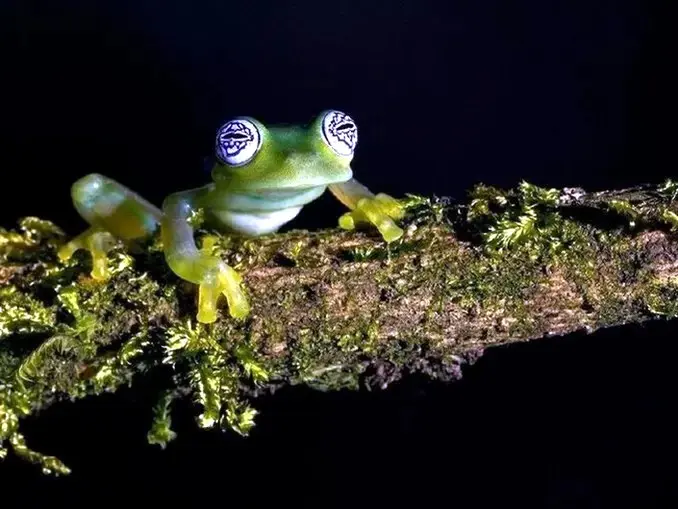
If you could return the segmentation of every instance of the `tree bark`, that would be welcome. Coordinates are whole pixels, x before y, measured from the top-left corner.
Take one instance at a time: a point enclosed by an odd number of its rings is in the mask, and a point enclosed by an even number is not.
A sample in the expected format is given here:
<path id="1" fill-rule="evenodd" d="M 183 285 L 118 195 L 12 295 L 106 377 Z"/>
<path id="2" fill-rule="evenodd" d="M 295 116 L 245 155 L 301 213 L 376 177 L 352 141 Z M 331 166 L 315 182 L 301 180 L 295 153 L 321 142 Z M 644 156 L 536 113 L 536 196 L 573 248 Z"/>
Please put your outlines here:
<path id="1" fill-rule="evenodd" d="M 55 249 L 66 238 L 56 225 L 34 218 L 23 219 L 18 230 L 0 232 L 0 456 L 6 454 L 3 443 L 49 473 L 69 472 L 57 459 L 28 450 L 19 431 L 19 420 L 55 402 L 113 390 L 155 370 L 168 381 L 159 391 L 159 402 L 148 440 L 163 446 L 174 437 L 170 427 L 171 401 L 178 397 L 193 397 L 202 410 L 197 423 L 204 427 L 218 426 L 244 434 L 253 426 L 256 412 L 250 405 L 260 393 L 287 384 L 305 383 L 325 390 L 363 386 L 384 388 L 406 373 L 417 371 L 442 380 L 459 379 L 464 364 L 474 361 L 487 347 L 677 315 L 678 242 L 673 231 L 678 224 L 675 200 L 678 186 L 669 180 L 663 184 L 591 193 L 578 189 L 546 190 L 524 183 L 509 192 L 478 185 L 463 204 L 447 199 L 409 198 L 403 238 L 387 246 L 373 230 L 292 231 L 255 239 L 227 238 L 201 228 L 197 237 L 212 235 L 214 252 L 240 271 L 253 309 L 243 322 L 231 318 L 225 305 L 216 324 L 195 326 L 195 288 L 178 280 L 166 267 L 157 235 L 142 247 L 118 246 L 108 255 L 114 277 L 102 284 L 89 278 L 90 260 L 85 252 L 66 265 L 56 260 Z"/>

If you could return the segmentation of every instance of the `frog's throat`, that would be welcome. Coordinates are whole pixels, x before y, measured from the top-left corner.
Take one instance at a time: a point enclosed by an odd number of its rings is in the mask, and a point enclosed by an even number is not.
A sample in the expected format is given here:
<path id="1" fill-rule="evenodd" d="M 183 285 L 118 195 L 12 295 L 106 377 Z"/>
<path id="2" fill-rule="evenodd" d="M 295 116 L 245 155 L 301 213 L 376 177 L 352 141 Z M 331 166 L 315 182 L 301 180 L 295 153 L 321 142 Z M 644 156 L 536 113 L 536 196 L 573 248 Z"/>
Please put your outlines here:
<path id="1" fill-rule="evenodd" d="M 282 226 L 296 217 L 302 208 L 302 206 L 296 206 L 277 210 L 262 212 L 249 212 L 226 210 L 213 210 L 211 214 L 222 226 L 231 231 L 250 236 L 257 236 L 276 232 Z"/>

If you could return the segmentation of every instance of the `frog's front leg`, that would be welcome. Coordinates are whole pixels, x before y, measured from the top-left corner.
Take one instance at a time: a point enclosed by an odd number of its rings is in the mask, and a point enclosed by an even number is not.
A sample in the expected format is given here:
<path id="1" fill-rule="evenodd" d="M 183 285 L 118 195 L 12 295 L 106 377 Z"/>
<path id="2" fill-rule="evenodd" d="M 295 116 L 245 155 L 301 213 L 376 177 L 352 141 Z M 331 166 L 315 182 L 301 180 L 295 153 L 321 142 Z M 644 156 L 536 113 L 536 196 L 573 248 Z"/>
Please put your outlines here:
<path id="1" fill-rule="evenodd" d="M 351 210 L 339 218 L 339 226 L 348 230 L 354 229 L 358 223 L 369 223 L 375 225 L 387 242 L 395 241 L 403 235 L 403 230 L 393 221 L 404 218 L 404 207 L 395 199 L 385 193 L 374 194 L 364 185 L 353 178 L 346 182 L 328 185 L 329 189 L 335 197 Z"/>
<path id="2" fill-rule="evenodd" d="M 249 304 L 240 286 L 242 278 L 233 268 L 227 265 L 220 259 L 200 251 L 195 244 L 193 228 L 189 221 L 191 215 L 199 206 L 199 202 L 210 192 L 211 186 L 205 187 L 178 193 L 169 196 L 163 203 L 162 238 L 165 257 L 172 271 L 183 279 L 198 285 L 198 322 L 211 323 L 217 319 L 217 303 L 219 296 L 223 294 L 227 299 L 231 316 L 243 319 L 249 312 Z"/>
<path id="3" fill-rule="evenodd" d="M 117 239 L 124 241 L 132 241 L 152 234 L 159 225 L 162 213 L 159 209 L 126 187 L 111 179 L 99 174 L 89 174 L 76 181 L 71 188 L 71 195 L 73 203 L 80 216 L 91 226 L 82 233 L 60 247 L 57 254 L 61 260 L 66 261 L 71 258 L 76 251 L 83 249 L 89 251 L 92 257 L 92 278 L 105 281 L 109 276 L 107 254 Z"/>

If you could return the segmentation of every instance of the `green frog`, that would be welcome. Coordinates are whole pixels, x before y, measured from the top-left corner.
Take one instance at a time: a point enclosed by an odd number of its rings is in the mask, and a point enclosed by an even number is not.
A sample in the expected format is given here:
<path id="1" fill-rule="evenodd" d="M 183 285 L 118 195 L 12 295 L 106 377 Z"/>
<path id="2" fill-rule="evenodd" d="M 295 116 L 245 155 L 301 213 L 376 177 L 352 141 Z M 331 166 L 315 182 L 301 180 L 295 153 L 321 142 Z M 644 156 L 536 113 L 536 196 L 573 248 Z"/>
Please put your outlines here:
<path id="1" fill-rule="evenodd" d="M 387 243 L 402 237 L 403 230 L 395 223 L 404 216 L 404 208 L 400 201 L 384 193 L 375 194 L 354 178 L 351 164 L 358 141 L 358 126 L 348 114 L 337 110 L 325 110 L 307 125 L 268 126 L 251 117 L 236 117 L 224 123 L 216 133 L 215 162 L 211 170 L 211 182 L 201 187 L 169 194 L 160 209 L 123 185 L 101 174 L 88 174 L 72 184 L 71 195 L 75 208 L 90 227 L 59 248 L 58 255 L 65 262 L 79 249 L 87 249 L 92 257 L 92 278 L 105 281 L 110 275 L 107 263 L 107 254 L 115 239 L 128 242 L 151 235 L 160 227 L 163 252 L 168 266 L 177 276 L 198 286 L 197 321 L 212 324 L 218 317 L 217 306 L 220 295 L 226 298 L 230 315 L 239 320 L 249 315 L 250 305 L 241 285 L 242 277 L 234 268 L 196 246 L 191 218 L 200 210 L 218 230 L 248 236 L 255 236 L 273 233 L 297 216 L 304 206 L 322 195 L 327 189 L 350 210 L 339 218 L 339 227 L 350 230 L 362 222 L 375 226 Z"/>

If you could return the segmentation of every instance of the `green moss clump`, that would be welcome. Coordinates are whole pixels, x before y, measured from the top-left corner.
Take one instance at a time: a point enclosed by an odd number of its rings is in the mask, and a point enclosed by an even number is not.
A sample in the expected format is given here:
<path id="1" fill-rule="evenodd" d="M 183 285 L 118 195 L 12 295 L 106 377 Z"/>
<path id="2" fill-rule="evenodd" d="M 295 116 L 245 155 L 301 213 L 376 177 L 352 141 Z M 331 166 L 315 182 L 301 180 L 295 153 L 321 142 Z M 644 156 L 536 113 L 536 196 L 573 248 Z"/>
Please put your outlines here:
<path id="1" fill-rule="evenodd" d="M 196 290 L 173 277 L 165 265 L 157 234 L 133 252 L 118 244 L 108 255 L 112 278 L 103 284 L 90 279 L 91 260 L 79 254 L 63 265 L 54 254 L 65 236 L 51 223 L 30 217 L 20 222 L 19 231 L 0 231 L 0 459 L 11 449 L 54 475 L 70 472 L 57 458 L 29 450 L 19 427 L 20 420 L 58 399 L 74 399 L 116 390 L 151 371 L 163 374 L 166 387 L 160 388 L 147 435 L 148 442 L 163 448 L 176 438 L 171 417 L 174 400 L 188 396 L 195 404 L 197 426 L 248 435 L 258 415 L 249 400 L 270 384 L 303 383 L 319 389 L 357 388 L 371 363 L 392 364 L 394 372 L 413 363 L 433 374 L 427 359 L 435 359 L 453 379 L 461 363 L 445 338 L 446 324 L 440 318 L 451 308 L 468 316 L 481 313 L 508 318 L 495 326 L 508 336 L 529 337 L 543 331 L 530 306 L 538 297 L 543 307 L 556 306 L 549 284 L 574 285 L 584 305 L 596 310 L 596 324 L 614 323 L 638 301 L 652 315 L 678 316 L 678 284 L 639 272 L 634 265 L 632 237 L 572 218 L 564 212 L 559 192 L 523 182 L 514 190 L 502 190 L 481 184 L 472 190 L 468 204 L 453 204 L 448 200 L 408 196 L 403 238 L 387 245 L 359 232 L 293 232 L 250 239 L 223 235 L 202 228 L 196 233 L 204 248 L 247 275 L 250 270 L 280 273 L 279 289 L 268 290 L 266 302 L 257 301 L 253 312 L 300 321 L 292 326 L 273 320 L 238 321 L 225 319 L 210 325 L 193 324 Z M 627 218 L 637 226 L 652 221 L 670 229 L 678 228 L 678 216 L 673 210 L 678 184 L 668 181 L 658 189 L 656 201 L 644 206 L 625 198 L 608 201 L 607 211 Z M 398 333 L 398 340 L 388 338 L 385 309 L 393 304 L 424 295 L 424 313 Z M 338 297 L 330 291 L 346 282 L 346 270 L 368 296 L 353 288 Z M 635 274 L 638 289 L 631 300 L 625 297 L 627 283 L 619 275 Z M 359 312 L 366 302 L 375 303 L 366 314 Z M 312 268 L 322 275 L 303 280 Z M 463 341 L 465 330 L 460 330 L 454 341 Z M 201 228 L 202 216 L 191 218 Z M 347 317 L 333 319 L 338 309 Z M 301 310 L 291 317 L 287 309 Z M 385 373 L 382 382 L 396 375 Z M 482 349 L 483 338 L 473 344 Z"/>

